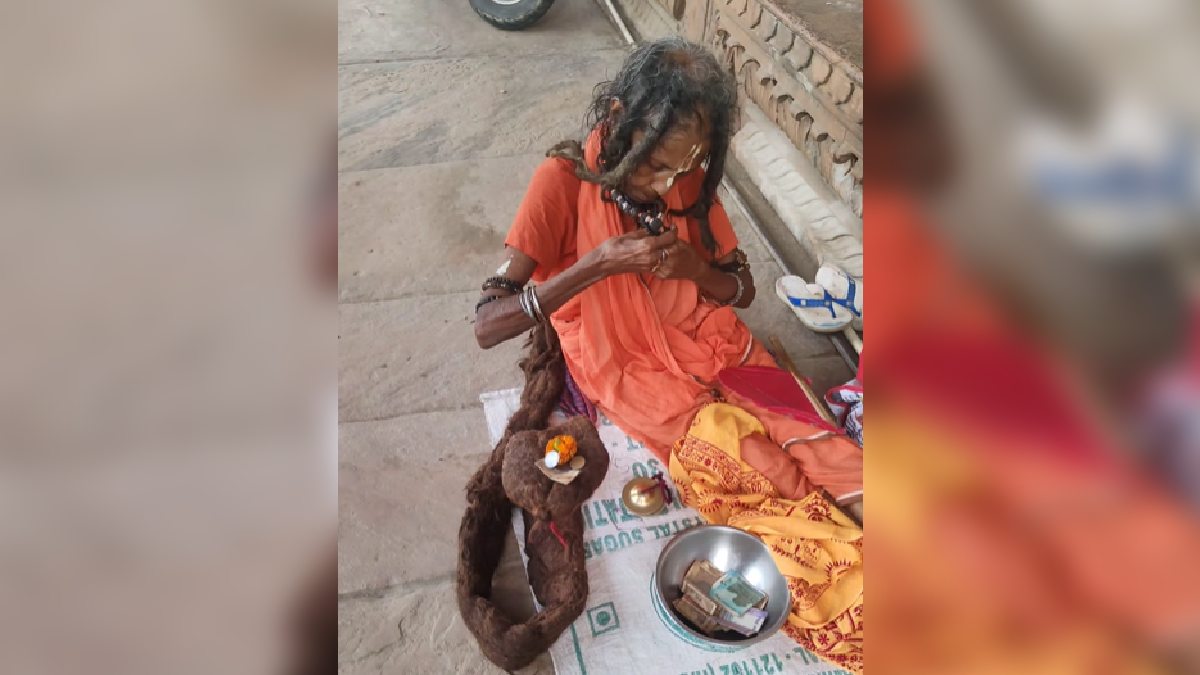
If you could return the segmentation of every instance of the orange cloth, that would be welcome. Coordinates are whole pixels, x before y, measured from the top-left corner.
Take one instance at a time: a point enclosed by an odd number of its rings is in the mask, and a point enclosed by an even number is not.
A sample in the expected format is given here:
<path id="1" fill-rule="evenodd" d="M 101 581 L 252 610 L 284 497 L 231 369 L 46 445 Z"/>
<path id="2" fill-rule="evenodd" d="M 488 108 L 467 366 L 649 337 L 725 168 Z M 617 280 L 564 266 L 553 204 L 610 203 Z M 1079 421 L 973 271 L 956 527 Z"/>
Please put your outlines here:
<path id="1" fill-rule="evenodd" d="M 751 347 L 751 333 L 731 309 L 702 301 L 698 287 L 693 281 L 646 279 L 630 273 L 605 278 L 571 299 L 551 316 L 571 372 L 583 392 L 613 421 L 665 461 L 673 443 L 684 435 L 695 412 L 711 399 L 712 384 L 720 370 L 741 363 Z M 551 278 L 608 239 L 627 232 L 618 208 L 601 200 L 601 187 L 575 178 L 565 160 L 548 160 L 539 168 L 506 242 L 538 261 L 534 279 Z M 670 209 L 685 209 L 699 196 L 704 172 L 699 169 L 680 180 L 664 198 Z M 708 219 L 718 245 L 717 258 L 736 248 L 738 242 L 722 206 L 714 202 Z M 699 242 L 698 223 L 686 217 L 665 216 L 665 222 L 676 229 L 681 240 L 692 243 L 706 258 L 710 257 Z M 587 163 L 595 167 L 599 149 L 598 133 L 592 132 L 585 147 Z"/>
<path id="2" fill-rule="evenodd" d="M 537 167 L 505 240 L 505 245 L 520 250 L 538 263 L 532 278 L 540 284 L 577 262 L 578 205 L 580 196 L 580 181 L 574 174 L 573 165 L 568 159 L 548 158 Z M 724 257 L 738 247 L 738 240 L 719 198 L 712 206 L 709 213 L 710 227 L 717 244 L 716 258 Z M 671 194 L 678 195 L 680 203 L 690 205 L 700 196 L 704 174 L 701 168 L 691 174 L 679 177 Z M 698 244 L 701 240 L 697 219 L 670 219 L 676 223 L 686 220 L 689 242 L 697 242 L 697 249 L 707 258 L 709 254 Z"/>

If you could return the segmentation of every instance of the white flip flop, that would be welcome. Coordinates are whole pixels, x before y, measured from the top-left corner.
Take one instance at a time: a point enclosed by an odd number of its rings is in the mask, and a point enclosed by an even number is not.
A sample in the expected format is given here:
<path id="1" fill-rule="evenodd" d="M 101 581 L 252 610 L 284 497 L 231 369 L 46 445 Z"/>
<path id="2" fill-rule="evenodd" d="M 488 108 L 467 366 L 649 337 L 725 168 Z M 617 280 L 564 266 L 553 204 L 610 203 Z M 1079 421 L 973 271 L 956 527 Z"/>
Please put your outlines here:
<path id="1" fill-rule="evenodd" d="M 833 298 L 821 285 L 807 283 L 803 278 L 789 275 L 779 278 L 776 283 L 776 295 L 788 305 L 804 325 L 815 332 L 830 333 L 841 331 L 853 321 L 855 315 L 844 306 L 835 302 Z"/>
<path id="2" fill-rule="evenodd" d="M 854 330 L 861 331 L 863 327 L 863 296 L 861 280 L 856 280 L 840 268 L 824 265 L 819 268 L 814 279 L 815 283 L 827 291 L 834 305 L 839 306 L 849 311 L 853 316 L 852 326 Z"/>

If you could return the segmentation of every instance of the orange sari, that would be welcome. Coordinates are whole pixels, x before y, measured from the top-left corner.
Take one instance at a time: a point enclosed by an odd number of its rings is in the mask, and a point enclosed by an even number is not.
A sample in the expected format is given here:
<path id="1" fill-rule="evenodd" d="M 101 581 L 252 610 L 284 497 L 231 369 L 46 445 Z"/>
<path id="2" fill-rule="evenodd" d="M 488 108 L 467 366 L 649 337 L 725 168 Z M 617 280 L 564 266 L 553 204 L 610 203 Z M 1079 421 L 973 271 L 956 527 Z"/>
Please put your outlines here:
<path id="1" fill-rule="evenodd" d="M 552 317 L 570 370 L 581 388 L 610 419 L 665 460 L 673 443 L 684 435 L 695 412 L 712 398 L 713 383 L 719 370 L 744 362 L 752 346 L 751 333 L 730 308 L 703 302 L 695 282 L 621 274 L 596 283 L 561 307 Z M 608 239 L 625 233 L 619 209 L 601 199 L 601 187 L 587 182 L 579 182 L 577 253 L 581 257 Z M 685 216 L 665 216 L 664 221 L 675 229 L 682 240 L 691 242 L 691 234 Z M 593 132 L 584 148 L 589 165 L 595 166 L 599 150 L 599 136 Z M 670 209 L 682 209 L 681 189 L 672 190 L 665 199 Z"/>
<path id="2" fill-rule="evenodd" d="M 717 375 L 721 370 L 743 364 L 777 366 L 732 309 L 703 301 L 697 283 L 626 274 L 604 278 L 567 302 L 551 316 L 572 376 L 582 390 L 610 419 L 666 462 L 675 443 L 686 434 L 691 420 L 704 405 L 724 399 L 752 413 L 771 433 L 749 439 L 741 452 L 750 466 L 764 474 L 784 494 L 803 494 L 822 487 L 839 499 L 861 492 L 862 451 L 844 437 L 806 441 L 820 430 L 758 407 L 718 384 Z M 610 238 L 626 232 L 618 207 L 601 199 L 601 186 L 578 180 L 563 160 L 547 160 L 537 171 L 505 244 L 520 249 L 538 262 L 535 279 L 549 279 Z M 682 179 L 664 199 L 670 209 L 682 209 L 698 197 L 705 173 L 700 169 Z M 738 241 L 719 201 L 710 212 L 710 222 L 718 246 L 717 257 L 733 250 Z M 682 241 L 696 245 L 698 228 L 684 216 L 665 216 Z M 599 151 L 598 134 L 592 133 L 585 147 L 586 162 L 595 167 Z"/>

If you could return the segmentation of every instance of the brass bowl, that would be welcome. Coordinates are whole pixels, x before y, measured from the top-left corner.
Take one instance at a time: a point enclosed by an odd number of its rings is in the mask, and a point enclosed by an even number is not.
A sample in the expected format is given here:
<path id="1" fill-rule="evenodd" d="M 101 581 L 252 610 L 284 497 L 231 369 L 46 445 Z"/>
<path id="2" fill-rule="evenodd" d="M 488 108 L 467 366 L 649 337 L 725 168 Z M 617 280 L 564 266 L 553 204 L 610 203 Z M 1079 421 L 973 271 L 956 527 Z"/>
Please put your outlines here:
<path id="1" fill-rule="evenodd" d="M 622 501 L 628 510 L 640 516 L 648 516 L 660 513 L 665 508 L 665 500 L 661 489 L 654 479 L 645 477 L 631 479 L 624 487 L 622 494 Z"/>

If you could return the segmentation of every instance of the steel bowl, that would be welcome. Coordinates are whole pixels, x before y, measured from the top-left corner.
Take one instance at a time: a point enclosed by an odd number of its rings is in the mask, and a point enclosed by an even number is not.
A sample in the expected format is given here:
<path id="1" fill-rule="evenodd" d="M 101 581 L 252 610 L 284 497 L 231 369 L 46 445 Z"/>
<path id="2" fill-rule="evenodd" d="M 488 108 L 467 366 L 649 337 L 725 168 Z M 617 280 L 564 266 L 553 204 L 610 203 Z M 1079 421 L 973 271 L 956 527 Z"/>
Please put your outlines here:
<path id="1" fill-rule="evenodd" d="M 683 531 L 668 542 L 660 554 L 651 584 L 653 603 L 658 616 L 674 634 L 695 646 L 717 652 L 732 652 L 761 641 L 771 636 L 783 626 L 789 614 L 791 601 L 786 579 L 776 565 L 767 546 L 755 536 L 732 527 L 717 525 L 702 525 Z M 681 584 L 686 571 L 693 562 L 702 559 L 707 560 L 722 572 L 738 572 L 751 584 L 768 594 L 767 618 L 761 631 L 753 637 L 745 638 L 720 639 L 707 636 L 691 627 L 673 608 L 672 603 L 682 595 Z"/>

